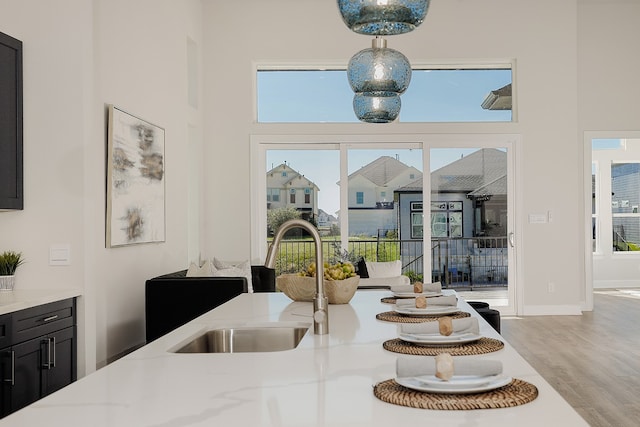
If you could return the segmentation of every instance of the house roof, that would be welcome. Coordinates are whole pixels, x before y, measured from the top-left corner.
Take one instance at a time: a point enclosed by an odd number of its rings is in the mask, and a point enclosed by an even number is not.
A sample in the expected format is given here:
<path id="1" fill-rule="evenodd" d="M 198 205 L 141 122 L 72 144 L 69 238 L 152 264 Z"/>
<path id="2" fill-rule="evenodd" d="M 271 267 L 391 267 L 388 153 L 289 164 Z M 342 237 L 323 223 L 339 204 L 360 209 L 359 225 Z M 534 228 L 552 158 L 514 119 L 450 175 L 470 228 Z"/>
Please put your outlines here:
<path id="1" fill-rule="evenodd" d="M 497 191 L 489 194 L 506 194 L 506 152 L 496 149 L 482 149 L 431 172 L 431 191 L 465 193 L 472 194 L 477 191 L 482 192 Z M 423 187 L 421 178 L 395 190 L 399 192 L 413 192 L 422 191 Z M 504 182 L 499 181 L 504 177 Z"/>
<path id="2" fill-rule="evenodd" d="M 432 172 L 431 175 L 431 188 L 440 192 L 471 192 L 484 186 L 492 182 L 501 177 L 506 175 L 506 152 L 496 149 L 491 148 L 487 149 L 481 149 L 473 153 Z"/>
<path id="3" fill-rule="evenodd" d="M 282 163 L 267 172 L 267 175 L 280 173 L 283 171 L 287 171 L 287 179 L 281 184 L 284 186 L 290 185 L 295 187 L 294 179 L 304 179 L 308 182 L 308 186 L 313 188 L 319 191 L 319 187 L 312 181 L 304 175 L 289 166 L 285 163 Z"/>
<path id="4" fill-rule="evenodd" d="M 350 174 L 348 178 L 351 179 L 356 176 L 361 176 L 367 179 L 376 185 L 380 187 L 384 186 L 410 167 L 403 163 L 389 156 L 382 156 L 354 172 Z"/>
<path id="5" fill-rule="evenodd" d="M 337 221 L 337 219 L 335 216 L 328 213 L 322 209 L 318 209 L 318 215 L 325 214 L 327 217 L 329 221 Z"/>
<path id="6" fill-rule="evenodd" d="M 512 87 L 511 83 L 496 90 L 491 91 L 484 99 L 481 105 L 482 108 L 488 110 L 512 110 Z"/>
<path id="7" fill-rule="evenodd" d="M 396 191 L 407 192 L 421 192 L 423 188 L 423 180 L 421 176 L 420 178 L 415 180 L 408 184 L 397 189 Z"/>
<path id="8" fill-rule="evenodd" d="M 467 197 L 481 198 L 486 196 L 503 195 L 507 195 L 507 179 L 506 175 L 505 175 L 467 194 Z"/>

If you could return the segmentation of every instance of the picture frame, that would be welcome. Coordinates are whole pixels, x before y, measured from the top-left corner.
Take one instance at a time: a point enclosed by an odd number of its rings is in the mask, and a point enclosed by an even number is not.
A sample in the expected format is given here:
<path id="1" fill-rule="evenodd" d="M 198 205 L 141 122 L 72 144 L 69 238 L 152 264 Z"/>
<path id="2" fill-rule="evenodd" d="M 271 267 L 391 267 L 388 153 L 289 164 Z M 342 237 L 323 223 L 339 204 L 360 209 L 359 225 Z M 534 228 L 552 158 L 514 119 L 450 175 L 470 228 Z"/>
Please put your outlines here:
<path id="1" fill-rule="evenodd" d="M 138 244 L 165 242 L 165 132 L 163 128 L 131 114 L 109 103 L 108 108 L 107 150 L 106 233 L 106 247 L 110 248 Z"/>

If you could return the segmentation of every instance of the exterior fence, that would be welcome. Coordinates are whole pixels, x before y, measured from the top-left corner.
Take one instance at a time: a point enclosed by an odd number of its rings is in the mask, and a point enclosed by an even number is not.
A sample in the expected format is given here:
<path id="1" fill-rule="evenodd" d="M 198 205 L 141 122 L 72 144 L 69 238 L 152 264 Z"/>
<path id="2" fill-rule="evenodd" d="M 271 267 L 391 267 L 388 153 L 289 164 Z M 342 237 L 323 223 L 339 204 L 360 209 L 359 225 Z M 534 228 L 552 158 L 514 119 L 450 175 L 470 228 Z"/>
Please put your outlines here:
<path id="1" fill-rule="evenodd" d="M 493 287 L 506 287 L 508 282 L 508 243 L 506 237 L 477 237 L 473 238 L 435 238 L 431 240 L 431 275 L 425 278 L 424 269 L 423 243 L 421 241 L 388 239 L 350 240 L 348 254 L 341 250 L 339 241 L 322 240 L 323 256 L 325 262 L 333 263 L 346 258 L 355 264 L 360 257 L 370 261 L 379 262 L 401 260 L 403 274 L 410 277 L 412 281 L 440 281 L 444 288 L 465 289 L 473 289 Z M 315 261 L 315 247 L 313 241 L 300 239 L 286 239 L 280 242 L 279 254 L 276 260 L 276 275 L 299 272 Z"/>

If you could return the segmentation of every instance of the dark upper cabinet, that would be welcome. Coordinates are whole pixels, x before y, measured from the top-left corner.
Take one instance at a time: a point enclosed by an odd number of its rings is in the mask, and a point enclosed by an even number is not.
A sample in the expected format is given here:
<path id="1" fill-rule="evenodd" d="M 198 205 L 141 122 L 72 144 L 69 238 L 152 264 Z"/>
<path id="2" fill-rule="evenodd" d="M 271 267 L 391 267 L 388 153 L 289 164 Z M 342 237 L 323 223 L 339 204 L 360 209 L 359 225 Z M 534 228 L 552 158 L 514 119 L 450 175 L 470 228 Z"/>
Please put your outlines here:
<path id="1" fill-rule="evenodd" d="M 0 33 L 0 210 L 23 210 L 23 84 L 22 61 L 22 42 L 6 34 Z"/>

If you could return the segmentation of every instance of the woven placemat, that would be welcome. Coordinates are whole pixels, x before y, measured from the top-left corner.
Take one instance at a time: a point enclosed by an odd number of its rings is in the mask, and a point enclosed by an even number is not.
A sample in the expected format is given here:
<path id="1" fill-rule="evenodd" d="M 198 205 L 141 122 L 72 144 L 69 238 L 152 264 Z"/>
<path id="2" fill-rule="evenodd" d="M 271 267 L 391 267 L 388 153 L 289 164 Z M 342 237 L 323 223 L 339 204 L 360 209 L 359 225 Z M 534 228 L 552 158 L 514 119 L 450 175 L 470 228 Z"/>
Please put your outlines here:
<path id="1" fill-rule="evenodd" d="M 388 340 L 383 343 L 383 348 L 389 351 L 403 354 L 435 356 L 441 353 L 449 353 L 453 356 L 468 355 L 476 355 L 489 353 L 501 350 L 504 346 L 504 342 L 493 338 L 483 337 L 478 340 L 473 342 L 462 344 L 447 346 L 424 346 L 405 341 L 399 338 Z"/>
<path id="2" fill-rule="evenodd" d="M 398 313 L 395 311 L 388 311 L 376 315 L 376 319 L 385 321 L 403 323 L 420 323 L 432 321 L 437 321 L 439 317 L 450 317 L 454 319 L 470 317 L 470 313 L 466 312 L 457 312 L 440 316 L 424 317 L 413 316 L 409 316 Z"/>
<path id="3" fill-rule="evenodd" d="M 523 380 L 515 379 L 509 384 L 500 388 L 485 392 L 468 394 L 441 394 L 416 391 L 399 385 L 393 378 L 374 385 L 373 393 L 377 398 L 385 402 L 403 406 L 424 409 L 447 410 L 462 410 L 485 409 L 507 408 L 525 404 L 535 400 L 539 394 L 536 386 Z"/>

